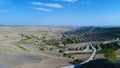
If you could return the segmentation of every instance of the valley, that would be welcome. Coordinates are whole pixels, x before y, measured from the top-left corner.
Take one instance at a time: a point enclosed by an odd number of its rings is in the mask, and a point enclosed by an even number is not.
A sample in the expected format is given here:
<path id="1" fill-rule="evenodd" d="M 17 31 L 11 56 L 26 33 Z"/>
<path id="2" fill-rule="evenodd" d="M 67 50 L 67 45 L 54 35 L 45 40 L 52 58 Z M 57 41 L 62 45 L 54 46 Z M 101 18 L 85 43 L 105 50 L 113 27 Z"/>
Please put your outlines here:
<path id="1" fill-rule="evenodd" d="M 120 58 L 120 43 L 119 36 L 120 28 L 107 28 L 89 27 L 73 29 L 75 28 L 71 27 L 72 28 L 66 27 L 47 27 L 39 26 L 41 27 L 35 26 L 0 26 L 0 68 L 59 68 L 72 65 L 86 63 L 90 61 L 96 59 L 103 58 L 112 59 L 114 58 L 118 60 L 119 62 Z M 93 58 L 88 61 L 87 60 L 92 56 L 92 57 Z M 93 49 L 95 49 L 98 51 L 93 51 Z M 109 55 L 109 50 L 112 53 L 110 54 Z M 90 43 L 91 41 L 92 45 L 91 47 Z"/>

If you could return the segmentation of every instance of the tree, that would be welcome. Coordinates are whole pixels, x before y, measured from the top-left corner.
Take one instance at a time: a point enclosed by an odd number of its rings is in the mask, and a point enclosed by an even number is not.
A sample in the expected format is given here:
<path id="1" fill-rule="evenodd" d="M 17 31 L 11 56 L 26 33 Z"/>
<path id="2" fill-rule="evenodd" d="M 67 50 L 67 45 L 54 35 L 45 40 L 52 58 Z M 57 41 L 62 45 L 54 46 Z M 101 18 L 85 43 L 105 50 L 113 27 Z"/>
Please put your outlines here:
<path id="1" fill-rule="evenodd" d="M 116 55 L 117 55 L 115 51 L 113 50 L 115 49 L 105 49 L 104 51 L 105 57 L 109 58 L 116 59 Z"/>

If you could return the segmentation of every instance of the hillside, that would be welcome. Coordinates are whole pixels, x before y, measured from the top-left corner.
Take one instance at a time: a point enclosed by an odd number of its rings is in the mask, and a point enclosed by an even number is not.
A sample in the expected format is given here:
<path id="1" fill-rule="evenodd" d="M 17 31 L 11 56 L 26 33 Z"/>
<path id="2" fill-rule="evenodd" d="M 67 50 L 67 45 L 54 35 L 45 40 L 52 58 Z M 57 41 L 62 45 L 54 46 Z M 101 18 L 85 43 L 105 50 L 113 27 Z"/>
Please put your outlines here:
<path id="1" fill-rule="evenodd" d="M 79 28 L 75 30 L 71 31 L 70 31 L 63 33 L 63 36 L 69 39 L 70 41 L 75 43 L 79 42 L 83 42 L 98 41 L 107 41 L 119 38 L 120 36 L 120 28 L 118 27 L 106 27 L 108 28 L 102 27 L 81 27 L 83 28 Z"/>
<path id="2" fill-rule="evenodd" d="M 111 56 L 108 51 L 112 51 L 112 57 L 115 57 L 119 58 L 119 50 L 120 46 L 119 37 L 120 28 L 116 27 L 117 28 L 112 28 L 94 27 L 80 27 L 82 28 L 74 27 L 55 27 L 29 26 L 0 26 L 0 61 L 0 68 L 57 68 L 65 66 L 71 65 L 74 63 L 79 63 L 84 61 L 89 58 L 89 57 L 92 53 L 92 50 L 90 46 L 89 42 L 92 42 L 94 47 L 97 49 L 98 53 L 95 58 L 95 59 L 100 58 L 107 58 L 102 54 L 107 54 L 107 57 L 110 57 L 111 57 Z M 112 39 L 115 39 L 118 38 L 117 41 Z"/>
<path id="3" fill-rule="evenodd" d="M 61 66 L 66 65 L 71 65 L 68 63 L 67 62 L 72 60 L 68 59 L 67 57 L 66 59 L 58 55 L 58 53 L 55 49 L 55 51 L 48 51 L 51 47 L 54 48 L 56 48 L 56 46 L 51 46 L 46 44 L 41 41 L 43 41 L 42 37 L 43 38 L 47 40 L 51 40 L 51 38 L 59 39 L 62 36 L 61 33 L 69 30 L 68 28 L 60 27 L 44 27 L 40 26 L 42 27 L 30 26 L 0 26 L 0 61 L 1 59 L 0 64 L 0 68 L 49 68 L 47 67 L 54 68 L 59 67 L 61 64 Z M 42 47 L 47 49 L 44 51 L 40 48 L 43 48 Z M 47 66 L 43 64 L 45 64 L 50 64 Z M 63 60 L 64 61 L 59 61 L 59 60 Z M 64 63 L 62 62 L 66 62 L 67 63 Z M 51 63 L 52 62 L 54 63 Z"/>

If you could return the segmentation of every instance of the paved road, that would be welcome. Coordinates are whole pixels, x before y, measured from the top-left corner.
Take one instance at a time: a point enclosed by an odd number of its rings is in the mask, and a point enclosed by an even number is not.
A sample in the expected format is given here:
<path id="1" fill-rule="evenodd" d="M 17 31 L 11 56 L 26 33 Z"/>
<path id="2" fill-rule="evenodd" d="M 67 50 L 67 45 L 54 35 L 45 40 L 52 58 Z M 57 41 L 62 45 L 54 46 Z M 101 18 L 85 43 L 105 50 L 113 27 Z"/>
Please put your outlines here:
<path id="1" fill-rule="evenodd" d="M 92 43 L 90 43 L 91 48 L 92 46 L 93 52 L 89 58 L 85 61 L 80 64 L 68 66 L 64 67 L 60 67 L 63 68 L 78 68 L 82 65 L 81 64 L 84 64 L 94 59 L 96 54 L 96 50 Z"/>
<path id="2" fill-rule="evenodd" d="M 86 61 L 82 62 L 82 64 L 86 63 L 92 60 L 94 60 L 96 54 L 96 50 L 94 46 L 93 47 L 92 43 L 90 43 L 91 48 L 92 46 L 93 52 L 91 55 Z"/>

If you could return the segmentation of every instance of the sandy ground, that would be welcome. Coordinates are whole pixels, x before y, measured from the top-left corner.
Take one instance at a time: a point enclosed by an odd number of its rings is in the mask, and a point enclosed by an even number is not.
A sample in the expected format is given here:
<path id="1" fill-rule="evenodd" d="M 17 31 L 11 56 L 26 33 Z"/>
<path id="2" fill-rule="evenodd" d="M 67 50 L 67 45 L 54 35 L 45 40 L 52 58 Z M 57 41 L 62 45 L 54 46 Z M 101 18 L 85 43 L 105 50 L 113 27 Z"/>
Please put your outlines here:
<path id="1" fill-rule="evenodd" d="M 118 49 L 116 53 L 117 53 L 117 57 L 120 61 L 120 49 Z"/>
<path id="2" fill-rule="evenodd" d="M 0 26 L 0 68 L 55 68 L 66 65 L 70 65 L 70 63 L 67 63 L 72 61 L 71 59 L 65 58 L 58 56 L 43 52 L 38 50 L 39 49 L 34 46 L 35 45 L 27 44 L 20 44 L 22 43 L 13 44 L 21 40 L 21 36 L 20 38 L 19 34 L 31 35 L 40 36 L 44 34 L 50 35 L 49 36 L 48 38 L 53 36 L 58 37 L 59 37 L 60 34 L 59 33 L 70 30 L 68 29 L 56 27 L 36 27 L 32 26 L 28 27 L 25 26 L 21 27 L 13 26 L 14 27 L 8 26 Z M 29 51 L 26 51 L 18 47 L 17 46 L 17 45 L 21 46 L 27 49 Z"/>
<path id="3" fill-rule="evenodd" d="M 48 54 L 47 54 L 40 52 L 33 52 L 18 50 L 20 51 L 14 50 L 8 49 L 10 50 L 6 49 L 0 48 L 1 52 L 0 50 L 0 68 L 58 68 L 62 66 L 66 66 L 71 64 L 68 62 L 72 62 L 74 60 L 70 59 L 61 57 Z"/>
<path id="4" fill-rule="evenodd" d="M 21 67 L 24 68 L 59 68 L 65 66 L 72 65 L 69 63 L 67 63 L 73 61 L 69 59 L 61 59 L 57 58 L 59 59 L 52 58 L 50 59 L 48 59 L 44 60 L 39 63 L 34 63 L 26 64 L 23 66 Z"/>
<path id="5" fill-rule="evenodd" d="M 57 55 L 53 55 L 56 53 L 48 52 L 39 51 L 35 46 L 31 44 L 23 44 L 17 43 L 17 45 L 14 44 L 15 43 L 21 40 L 20 36 L 18 35 L 22 33 L 22 34 L 29 35 L 41 36 L 42 34 L 46 34 L 50 36 L 52 36 L 59 37 L 59 33 L 64 31 L 68 31 L 69 29 L 62 28 L 56 27 L 14 27 L 4 26 L 0 26 L 0 68 L 59 68 L 65 66 L 71 65 L 72 64 L 69 62 L 73 62 L 73 60 L 69 58 L 64 57 Z M 69 46 L 82 47 L 88 45 L 88 43 L 80 43 L 82 44 L 77 44 L 67 45 Z M 89 57 L 89 53 L 88 55 L 76 55 L 75 58 L 85 59 Z M 26 51 L 16 46 L 18 45 L 21 46 L 27 49 L 29 51 Z"/>

